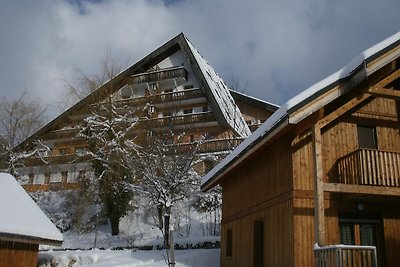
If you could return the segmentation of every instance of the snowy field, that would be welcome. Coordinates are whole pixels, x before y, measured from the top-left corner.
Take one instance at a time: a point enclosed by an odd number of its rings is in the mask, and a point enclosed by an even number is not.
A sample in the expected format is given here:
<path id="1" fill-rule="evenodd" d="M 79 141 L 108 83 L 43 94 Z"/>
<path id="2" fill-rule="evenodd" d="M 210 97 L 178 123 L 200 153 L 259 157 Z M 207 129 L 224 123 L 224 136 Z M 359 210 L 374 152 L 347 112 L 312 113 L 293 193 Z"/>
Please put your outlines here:
<path id="1" fill-rule="evenodd" d="M 38 267 L 75 267 L 79 266 L 100 267 L 156 267 L 167 266 L 167 265 L 164 259 L 165 255 L 165 251 L 158 250 L 146 251 L 131 251 L 92 250 L 88 251 L 55 251 L 39 252 Z M 196 249 L 194 250 L 176 250 L 176 267 L 219 267 L 219 249 Z"/>

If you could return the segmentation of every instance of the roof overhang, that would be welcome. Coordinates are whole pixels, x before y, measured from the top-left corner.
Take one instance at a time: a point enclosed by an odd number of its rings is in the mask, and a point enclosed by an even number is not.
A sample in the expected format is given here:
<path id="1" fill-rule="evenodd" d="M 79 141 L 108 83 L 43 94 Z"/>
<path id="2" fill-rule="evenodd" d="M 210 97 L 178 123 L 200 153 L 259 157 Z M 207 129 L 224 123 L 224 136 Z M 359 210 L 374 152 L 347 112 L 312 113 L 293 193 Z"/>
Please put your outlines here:
<path id="1" fill-rule="evenodd" d="M 400 31 L 398 33 L 370 48 L 365 51 L 340 70 L 310 87 L 288 101 L 260 126 L 260 128 L 251 135 L 206 175 L 202 179 L 201 190 L 206 191 L 217 185 L 223 177 L 244 161 L 253 153 L 277 135 L 282 132 L 290 125 L 296 124 L 303 120 L 324 106 L 333 101 L 359 84 L 372 74 L 394 60 L 400 57 Z"/>

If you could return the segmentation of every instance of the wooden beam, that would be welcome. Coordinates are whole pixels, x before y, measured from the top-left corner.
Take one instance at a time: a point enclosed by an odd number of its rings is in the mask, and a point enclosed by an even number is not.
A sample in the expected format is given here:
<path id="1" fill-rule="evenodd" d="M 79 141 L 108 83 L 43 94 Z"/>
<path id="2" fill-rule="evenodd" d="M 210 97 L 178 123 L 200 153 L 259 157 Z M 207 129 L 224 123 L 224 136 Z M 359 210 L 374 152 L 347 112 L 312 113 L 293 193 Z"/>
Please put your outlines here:
<path id="1" fill-rule="evenodd" d="M 348 193 L 359 194 L 376 195 L 395 196 L 399 196 L 400 198 L 400 188 L 398 187 L 384 187 L 380 186 L 358 185 L 342 184 L 338 183 L 325 183 L 324 186 L 324 190 L 329 192 Z"/>
<path id="2" fill-rule="evenodd" d="M 370 96 L 369 94 L 363 94 L 363 95 L 356 97 L 355 97 L 349 101 L 348 102 L 326 116 L 318 122 L 319 126 L 321 129 L 323 128 L 344 114 L 352 109 L 356 106 L 367 100 Z"/>
<path id="3" fill-rule="evenodd" d="M 365 91 L 366 93 L 372 95 L 376 97 L 380 97 L 392 99 L 400 99 L 400 90 L 388 89 L 381 87 L 375 87 L 375 86 L 370 88 L 366 91 Z"/>
<path id="4" fill-rule="evenodd" d="M 324 200 L 324 183 L 323 179 L 324 175 L 323 169 L 322 150 L 322 140 L 321 129 L 318 124 L 315 124 L 312 130 L 313 146 L 314 170 L 314 203 L 315 237 L 315 242 L 320 246 L 325 245 L 325 223 Z"/>
<path id="5" fill-rule="evenodd" d="M 374 85 L 373 87 L 382 88 L 384 87 L 393 81 L 400 77 L 400 69 L 399 69 L 395 71 Z"/>

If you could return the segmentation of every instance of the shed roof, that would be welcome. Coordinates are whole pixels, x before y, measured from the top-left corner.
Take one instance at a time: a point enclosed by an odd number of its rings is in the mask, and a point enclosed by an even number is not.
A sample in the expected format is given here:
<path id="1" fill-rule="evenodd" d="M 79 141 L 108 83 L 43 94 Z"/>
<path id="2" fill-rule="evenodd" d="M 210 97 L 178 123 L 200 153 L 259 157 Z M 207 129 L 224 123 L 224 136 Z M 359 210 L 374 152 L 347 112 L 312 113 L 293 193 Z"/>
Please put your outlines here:
<path id="1" fill-rule="evenodd" d="M 0 239 L 3 240 L 30 242 L 44 244 L 61 244 L 63 240 L 63 236 L 60 232 L 20 185 L 12 175 L 5 173 L 0 173 Z"/>
<path id="2" fill-rule="evenodd" d="M 317 110 L 336 99 L 341 95 L 346 92 L 345 90 L 339 91 L 328 98 L 323 98 L 310 105 L 311 102 L 337 85 L 357 76 L 354 82 L 357 83 L 389 62 L 400 56 L 400 31 L 390 37 L 366 50 L 360 54 L 345 66 L 336 72 L 305 90 L 289 100 L 284 104 L 270 117 L 251 135 L 246 139 L 234 150 L 207 174 L 202 179 L 201 186 L 202 190 L 207 190 L 216 185 L 225 171 L 250 155 L 256 146 L 280 132 L 289 124 L 295 124 L 307 117 Z M 378 58 L 391 50 L 394 50 L 388 56 L 375 62 Z M 368 67 L 367 64 L 374 62 L 373 67 Z M 307 109 L 302 109 L 307 105 Z"/>

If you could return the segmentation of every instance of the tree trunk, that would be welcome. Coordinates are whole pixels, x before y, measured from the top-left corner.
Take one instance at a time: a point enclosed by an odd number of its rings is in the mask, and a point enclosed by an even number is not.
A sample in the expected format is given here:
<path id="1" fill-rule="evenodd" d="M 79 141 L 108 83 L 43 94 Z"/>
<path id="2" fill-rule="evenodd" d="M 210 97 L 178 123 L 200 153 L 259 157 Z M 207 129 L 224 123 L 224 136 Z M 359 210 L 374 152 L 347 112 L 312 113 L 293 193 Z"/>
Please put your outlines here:
<path id="1" fill-rule="evenodd" d="M 110 220 L 111 226 L 111 232 L 112 236 L 114 236 L 119 234 L 119 218 L 117 219 L 114 218 Z"/>

